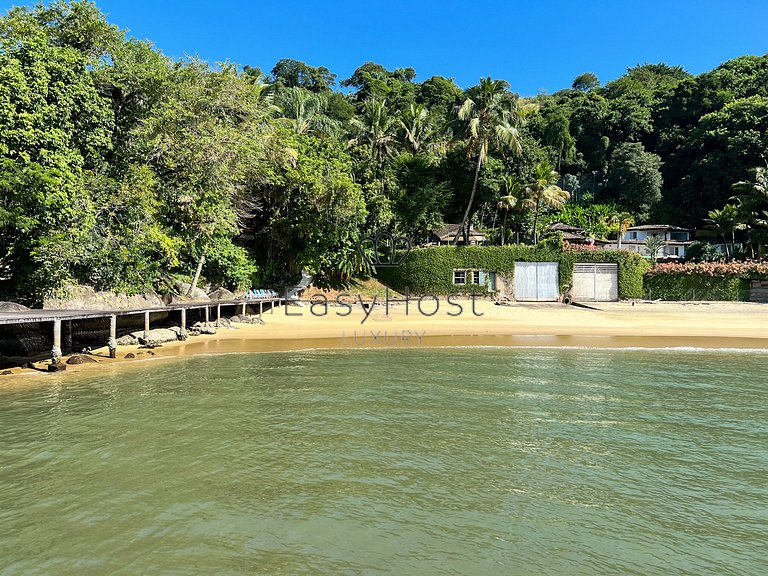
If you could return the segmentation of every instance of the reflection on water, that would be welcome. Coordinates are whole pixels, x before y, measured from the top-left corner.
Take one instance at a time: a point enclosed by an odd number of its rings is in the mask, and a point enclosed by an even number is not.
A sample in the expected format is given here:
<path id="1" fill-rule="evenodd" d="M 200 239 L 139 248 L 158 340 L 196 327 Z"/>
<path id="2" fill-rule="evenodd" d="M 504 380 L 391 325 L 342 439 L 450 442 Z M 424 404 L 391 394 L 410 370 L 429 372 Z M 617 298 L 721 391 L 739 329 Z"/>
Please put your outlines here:
<path id="1" fill-rule="evenodd" d="M 475 349 L 420 349 L 416 350 L 322 351 L 215 356 L 141 367 L 117 377 L 69 382 L 65 379 L 50 387 L 0 392 L 0 573 L 5 574 L 368 574 L 765 574 L 768 536 L 768 391 L 768 356 L 744 353 Z"/>

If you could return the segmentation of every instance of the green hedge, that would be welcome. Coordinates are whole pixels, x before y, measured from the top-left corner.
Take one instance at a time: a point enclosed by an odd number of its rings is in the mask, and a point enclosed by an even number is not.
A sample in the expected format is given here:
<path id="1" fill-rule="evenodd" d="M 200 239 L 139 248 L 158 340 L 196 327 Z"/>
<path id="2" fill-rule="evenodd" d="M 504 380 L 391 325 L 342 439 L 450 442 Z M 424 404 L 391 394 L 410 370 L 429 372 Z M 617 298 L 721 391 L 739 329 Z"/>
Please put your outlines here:
<path id="1" fill-rule="evenodd" d="M 648 268 L 647 262 L 637 254 L 623 251 L 563 251 L 559 239 L 554 239 L 535 246 L 521 245 L 497 246 L 445 246 L 414 249 L 398 268 L 378 268 L 376 276 L 383 283 L 400 292 L 404 292 L 406 288 L 413 294 L 430 294 L 441 295 L 474 293 L 483 295 L 489 293 L 485 286 L 453 284 L 453 269 L 481 269 L 495 272 L 500 275 L 513 279 L 515 262 L 559 262 L 561 292 L 567 292 L 572 285 L 573 263 L 578 262 L 598 263 L 603 262 L 617 263 L 619 268 L 619 298 L 643 298 L 643 275 Z"/>
<path id="2" fill-rule="evenodd" d="M 650 268 L 649 262 L 637 253 L 617 250 L 577 250 L 563 252 L 560 262 L 560 270 L 561 289 L 570 290 L 573 281 L 572 276 L 575 263 L 618 263 L 618 293 L 620 299 L 638 299 L 644 297 L 644 287 L 643 276 Z"/>
<path id="3" fill-rule="evenodd" d="M 716 276 L 692 274 L 670 274 L 649 275 L 645 277 L 645 290 L 648 298 L 673 301 L 690 300 L 701 300 L 724 301 L 747 300 L 749 296 L 749 281 L 737 276 Z"/>

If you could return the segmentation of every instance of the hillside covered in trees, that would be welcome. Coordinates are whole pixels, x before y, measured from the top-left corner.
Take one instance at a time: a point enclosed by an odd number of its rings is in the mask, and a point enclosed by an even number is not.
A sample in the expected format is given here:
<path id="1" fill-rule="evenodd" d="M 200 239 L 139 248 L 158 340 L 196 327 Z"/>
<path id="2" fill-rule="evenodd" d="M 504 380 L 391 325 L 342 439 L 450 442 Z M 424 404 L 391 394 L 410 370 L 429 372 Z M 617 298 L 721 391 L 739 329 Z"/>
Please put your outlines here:
<path id="1" fill-rule="evenodd" d="M 369 61 L 341 80 L 329 70 L 286 58 L 265 72 L 256 66 L 169 59 L 149 43 L 126 36 L 90 2 L 56 2 L 47 6 L 14 8 L 0 20 L 0 294 L 33 302 L 78 283 L 127 293 L 162 287 L 178 277 L 191 277 L 200 264 L 205 281 L 227 287 L 282 286 L 307 269 L 320 285 L 341 285 L 369 272 L 356 249 L 359 238 L 386 228 L 420 241 L 441 222 L 466 222 L 488 231 L 491 243 L 537 240 L 545 223 L 557 220 L 579 225 L 598 237 L 611 236 L 622 219 L 703 227 L 713 211 L 735 205 L 733 183 L 751 179 L 768 152 L 768 56 L 744 56 L 697 77 L 669 64 L 639 64 L 605 86 L 590 72 L 576 78 L 573 86 L 551 95 L 522 97 L 514 93 L 514 80 L 485 80 L 465 90 L 440 75 L 419 81 L 413 68 L 388 69 Z M 766 243 L 759 220 L 741 235 L 754 244 Z M 750 218 L 768 207 L 758 203 L 749 207 Z"/>

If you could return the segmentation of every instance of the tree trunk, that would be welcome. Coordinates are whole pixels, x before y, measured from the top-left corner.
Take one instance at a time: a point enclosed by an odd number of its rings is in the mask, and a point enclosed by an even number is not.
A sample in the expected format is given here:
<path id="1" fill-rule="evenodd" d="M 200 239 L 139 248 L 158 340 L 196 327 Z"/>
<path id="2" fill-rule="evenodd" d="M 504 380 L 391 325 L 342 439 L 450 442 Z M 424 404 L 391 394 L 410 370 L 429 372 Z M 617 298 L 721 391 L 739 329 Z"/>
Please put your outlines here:
<path id="1" fill-rule="evenodd" d="M 508 210 L 505 210 L 504 217 L 502 222 L 502 226 L 501 245 L 504 246 L 505 244 L 505 238 L 506 222 L 508 214 Z"/>
<path id="2" fill-rule="evenodd" d="M 189 297 L 193 293 L 197 286 L 201 272 L 203 266 L 205 262 L 205 257 L 203 253 L 198 262 L 197 268 L 191 284 L 187 294 Z"/>
<path id="3" fill-rule="evenodd" d="M 468 219 L 475 196 L 482 162 L 482 157 L 481 150 L 478 150 L 478 157 L 471 194 L 467 207 L 454 239 L 454 245 L 456 245 L 459 237 L 463 232 L 465 240 L 465 244 L 469 244 L 469 238 Z"/>
<path id="4" fill-rule="evenodd" d="M 724 234 L 722 237 L 724 241 L 724 244 L 726 252 L 726 260 L 729 260 L 730 258 L 730 254 L 729 254 L 727 238 Z"/>
<path id="5" fill-rule="evenodd" d="M 621 222 L 620 224 L 617 236 L 617 249 L 621 251 L 622 239 L 623 234 L 622 231 L 622 227 Z"/>
<path id="6" fill-rule="evenodd" d="M 539 213 L 540 209 L 540 201 L 537 199 L 535 207 L 535 211 L 533 229 L 533 238 L 534 244 L 538 244 L 538 233 L 537 229 Z"/>

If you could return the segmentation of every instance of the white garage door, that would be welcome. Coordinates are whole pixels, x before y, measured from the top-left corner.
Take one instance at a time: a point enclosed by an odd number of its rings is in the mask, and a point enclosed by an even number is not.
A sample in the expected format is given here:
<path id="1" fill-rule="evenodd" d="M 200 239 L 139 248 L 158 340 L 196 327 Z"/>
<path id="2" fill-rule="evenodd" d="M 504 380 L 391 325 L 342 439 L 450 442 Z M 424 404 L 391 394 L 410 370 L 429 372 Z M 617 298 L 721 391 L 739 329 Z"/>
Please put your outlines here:
<path id="1" fill-rule="evenodd" d="M 605 263 L 598 264 L 576 263 L 574 267 L 573 279 L 572 298 L 575 302 L 594 301 L 602 302 L 618 300 L 618 265 Z"/>
<path id="2" fill-rule="evenodd" d="M 560 296 L 559 287 L 559 270 L 557 262 L 515 262 L 515 301 L 558 301 Z"/>

